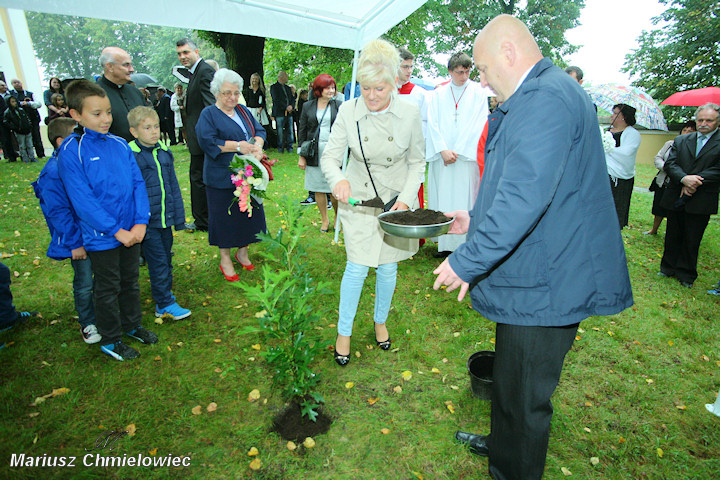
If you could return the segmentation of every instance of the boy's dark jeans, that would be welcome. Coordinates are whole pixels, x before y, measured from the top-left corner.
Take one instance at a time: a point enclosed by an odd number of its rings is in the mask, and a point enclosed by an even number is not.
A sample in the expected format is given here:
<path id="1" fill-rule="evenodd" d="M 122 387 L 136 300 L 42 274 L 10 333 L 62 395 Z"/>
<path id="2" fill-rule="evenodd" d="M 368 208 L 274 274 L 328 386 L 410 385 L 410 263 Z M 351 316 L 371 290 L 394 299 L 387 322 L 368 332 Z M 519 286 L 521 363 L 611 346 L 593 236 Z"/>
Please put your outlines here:
<path id="1" fill-rule="evenodd" d="M 101 345 L 120 342 L 123 332 L 129 332 L 140 326 L 142 318 L 138 280 L 139 267 L 140 243 L 128 248 L 122 245 L 110 250 L 87 252 L 91 260 L 95 283 L 94 291 L 96 326 L 102 337 Z"/>
<path id="2" fill-rule="evenodd" d="M 144 255 L 148 268 L 151 285 L 151 291 L 158 308 L 165 308 L 176 301 L 175 297 L 172 293 L 173 274 L 172 257 L 172 251 L 173 239 L 171 227 L 163 228 L 158 228 L 148 227 L 142 245 Z"/>
<path id="3" fill-rule="evenodd" d="M 14 324 L 18 315 L 13 304 L 13 298 L 10 288 L 11 280 L 11 276 L 9 268 L 0 262 L 0 329 Z"/>

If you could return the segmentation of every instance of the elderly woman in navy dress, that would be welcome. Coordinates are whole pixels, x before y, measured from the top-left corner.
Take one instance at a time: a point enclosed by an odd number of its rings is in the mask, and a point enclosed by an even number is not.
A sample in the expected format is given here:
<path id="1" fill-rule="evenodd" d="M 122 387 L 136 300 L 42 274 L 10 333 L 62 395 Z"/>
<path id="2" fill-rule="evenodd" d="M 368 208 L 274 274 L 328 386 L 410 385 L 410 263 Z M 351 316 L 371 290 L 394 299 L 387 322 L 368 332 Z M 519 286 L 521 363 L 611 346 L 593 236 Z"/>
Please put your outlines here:
<path id="1" fill-rule="evenodd" d="M 216 98 L 216 103 L 207 107 L 202 111 L 196 126 L 197 139 L 205 154 L 203 178 L 206 187 L 209 215 L 209 243 L 220 248 L 220 269 L 227 281 L 233 282 L 240 280 L 232 261 L 231 249 L 237 247 L 234 257 L 243 270 L 253 270 L 254 266 L 249 259 L 248 245 L 259 241 L 255 234 L 266 231 L 265 215 L 262 205 L 253 199 L 252 216 L 240 211 L 237 205 L 232 205 L 235 188 L 231 181 L 229 165 L 236 153 L 252 155 L 259 160 L 263 158 L 262 148 L 266 138 L 266 132 L 246 107 L 237 104 L 243 85 L 243 80 L 236 72 L 226 69 L 220 69 L 215 74 L 210 86 L 211 91 Z"/>

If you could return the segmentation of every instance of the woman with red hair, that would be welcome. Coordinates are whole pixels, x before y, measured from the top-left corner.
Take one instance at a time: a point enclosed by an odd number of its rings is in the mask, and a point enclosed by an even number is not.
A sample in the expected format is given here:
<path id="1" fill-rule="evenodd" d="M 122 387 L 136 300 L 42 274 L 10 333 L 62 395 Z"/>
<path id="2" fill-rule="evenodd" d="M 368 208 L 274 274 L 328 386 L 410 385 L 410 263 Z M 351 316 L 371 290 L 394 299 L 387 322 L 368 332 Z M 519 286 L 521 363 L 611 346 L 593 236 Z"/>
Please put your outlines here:
<path id="1" fill-rule="evenodd" d="M 330 223 L 328 217 L 327 194 L 332 191 L 319 166 L 319 159 L 322 155 L 330 135 L 330 131 L 338 113 L 340 102 L 335 99 L 336 91 L 336 83 L 333 77 L 327 74 L 320 74 L 314 80 L 312 86 L 314 98 L 303 105 L 299 126 L 298 145 L 314 138 L 317 144 L 316 154 L 311 158 L 299 156 L 298 166 L 305 171 L 305 189 L 316 193 L 316 202 L 322 218 L 321 231 L 328 232 Z M 332 201 L 333 210 L 337 216 L 337 201 L 333 196 Z"/>

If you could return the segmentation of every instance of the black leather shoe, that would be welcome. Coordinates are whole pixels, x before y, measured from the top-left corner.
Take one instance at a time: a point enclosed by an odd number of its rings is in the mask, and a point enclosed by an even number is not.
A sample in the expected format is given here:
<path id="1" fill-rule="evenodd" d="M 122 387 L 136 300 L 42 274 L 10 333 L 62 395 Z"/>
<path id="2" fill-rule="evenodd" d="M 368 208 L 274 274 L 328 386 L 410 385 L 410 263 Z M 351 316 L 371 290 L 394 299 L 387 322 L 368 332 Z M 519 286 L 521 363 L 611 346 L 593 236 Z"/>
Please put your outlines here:
<path id="1" fill-rule="evenodd" d="M 657 276 L 664 277 L 671 277 L 671 275 L 665 273 L 661 271 L 657 273 Z"/>
<path id="2" fill-rule="evenodd" d="M 460 431 L 456 431 L 455 436 L 456 440 L 462 444 L 468 446 L 471 452 L 479 456 L 487 457 L 489 454 L 489 450 L 487 444 L 487 436 Z"/>
<path id="3" fill-rule="evenodd" d="M 680 280 L 679 282 L 681 285 L 682 286 L 687 288 L 691 288 L 693 287 L 693 283 L 692 282 L 688 282 Z"/>

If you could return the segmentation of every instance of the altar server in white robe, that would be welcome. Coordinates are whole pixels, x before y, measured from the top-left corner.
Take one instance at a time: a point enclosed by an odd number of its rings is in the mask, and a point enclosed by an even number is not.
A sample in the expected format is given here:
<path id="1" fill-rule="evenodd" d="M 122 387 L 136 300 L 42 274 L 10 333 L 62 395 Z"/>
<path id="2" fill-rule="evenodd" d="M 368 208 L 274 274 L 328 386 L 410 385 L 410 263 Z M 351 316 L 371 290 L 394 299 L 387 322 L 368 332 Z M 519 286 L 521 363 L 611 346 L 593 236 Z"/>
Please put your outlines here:
<path id="1" fill-rule="evenodd" d="M 428 208 L 445 212 L 459 210 L 472 209 L 479 187 L 479 169 L 477 163 L 477 146 L 489 113 L 488 104 L 488 97 L 494 94 L 491 90 L 469 79 L 469 73 L 473 63 L 466 53 L 457 53 L 450 58 L 448 66 L 451 82 L 439 87 L 428 96 L 428 117 L 426 137 L 426 158 L 429 164 L 428 177 Z M 438 238 L 438 257 L 447 256 L 465 241 L 465 235 L 443 235 Z"/>

